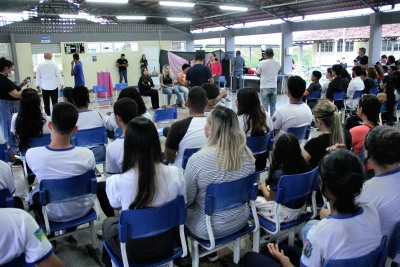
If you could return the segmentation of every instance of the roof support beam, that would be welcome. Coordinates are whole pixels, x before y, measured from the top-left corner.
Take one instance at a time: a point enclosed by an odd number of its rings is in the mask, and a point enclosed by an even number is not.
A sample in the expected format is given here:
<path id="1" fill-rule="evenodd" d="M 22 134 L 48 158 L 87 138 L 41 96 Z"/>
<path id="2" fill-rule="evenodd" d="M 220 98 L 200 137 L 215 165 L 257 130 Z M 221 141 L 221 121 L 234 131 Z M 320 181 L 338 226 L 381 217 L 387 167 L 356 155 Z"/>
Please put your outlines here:
<path id="1" fill-rule="evenodd" d="M 370 8 L 375 12 L 379 12 L 379 10 L 372 5 L 366 0 L 359 0 L 359 1 Z"/>

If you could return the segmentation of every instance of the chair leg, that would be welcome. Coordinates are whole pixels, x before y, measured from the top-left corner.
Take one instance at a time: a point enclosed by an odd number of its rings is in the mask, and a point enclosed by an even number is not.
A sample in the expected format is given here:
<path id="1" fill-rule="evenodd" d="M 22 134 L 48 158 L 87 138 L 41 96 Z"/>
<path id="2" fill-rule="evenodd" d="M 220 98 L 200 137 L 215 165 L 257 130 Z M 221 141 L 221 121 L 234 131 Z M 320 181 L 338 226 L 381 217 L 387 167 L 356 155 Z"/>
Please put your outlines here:
<path id="1" fill-rule="evenodd" d="M 90 221 L 92 222 L 89 222 L 90 228 L 91 237 L 92 241 L 92 245 L 94 249 L 97 249 L 98 246 L 97 241 L 96 232 L 94 226 L 94 221 Z"/>
<path id="2" fill-rule="evenodd" d="M 241 238 L 237 238 L 235 242 L 234 243 L 234 252 L 233 250 L 234 254 L 233 257 L 234 263 L 238 264 L 240 259 L 240 244 Z"/>
<path id="3" fill-rule="evenodd" d="M 288 240 L 288 245 L 290 246 L 294 246 L 295 233 L 295 229 L 293 227 L 291 230 L 290 228 Z"/>
<path id="4" fill-rule="evenodd" d="M 260 242 L 260 230 L 255 231 L 257 232 L 253 232 L 253 251 L 258 253 L 259 252 Z"/>
<path id="5" fill-rule="evenodd" d="M 171 261 L 168 263 L 168 267 L 173 267 L 174 266 L 173 261 Z"/>
<path id="6" fill-rule="evenodd" d="M 198 242 L 194 240 L 192 240 L 192 267 L 199 267 L 199 251 Z"/>

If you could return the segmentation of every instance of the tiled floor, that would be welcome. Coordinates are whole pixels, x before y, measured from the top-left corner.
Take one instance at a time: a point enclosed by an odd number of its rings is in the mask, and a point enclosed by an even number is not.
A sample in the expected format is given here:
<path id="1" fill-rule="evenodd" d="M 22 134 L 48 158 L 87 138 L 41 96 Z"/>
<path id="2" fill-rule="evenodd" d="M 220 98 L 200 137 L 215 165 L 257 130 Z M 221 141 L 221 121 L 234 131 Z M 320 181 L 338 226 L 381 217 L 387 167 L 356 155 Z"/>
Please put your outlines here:
<path id="1" fill-rule="evenodd" d="M 77 244 L 58 242 L 56 254 L 63 260 L 68 267 L 89 267 L 100 266 L 90 256 L 85 246 L 91 242 L 89 232 L 81 232 L 74 237 L 78 240 Z M 18 167 L 13 167 L 13 173 L 15 178 L 17 190 L 16 194 L 23 197 L 26 197 L 28 193 L 28 189 L 22 175 L 22 169 Z M 232 253 L 229 247 L 217 253 L 225 260 L 222 261 L 227 264 L 221 264 L 220 262 L 210 263 L 205 260 L 202 260 L 200 266 L 234 266 L 232 260 Z M 248 236 L 247 238 L 243 239 L 241 248 L 242 255 L 246 252 L 251 250 L 251 242 Z M 236 94 L 229 93 L 228 98 L 232 101 L 226 101 L 226 106 L 231 108 L 237 110 L 235 103 L 236 98 Z M 288 103 L 288 99 L 286 95 L 278 95 L 277 102 L 277 108 L 287 104 Z M 181 119 L 187 117 L 189 113 L 187 109 L 178 109 L 179 114 L 178 119 Z M 101 224 L 105 217 L 101 211 L 100 220 L 96 224 L 96 229 L 101 229 Z M 108 108 L 100 108 L 100 112 L 106 115 Z M 150 107 L 149 98 L 145 98 L 146 107 Z M 162 147 L 165 143 L 165 138 L 161 137 Z M 157 127 L 165 127 L 167 124 L 158 124 Z M 101 252 L 101 240 L 98 240 L 98 245 Z M 105 179 L 102 176 L 100 180 Z M 151 113 L 154 113 L 150 110 Z M 100 170 L 101 166 L 99 166 Z"/>

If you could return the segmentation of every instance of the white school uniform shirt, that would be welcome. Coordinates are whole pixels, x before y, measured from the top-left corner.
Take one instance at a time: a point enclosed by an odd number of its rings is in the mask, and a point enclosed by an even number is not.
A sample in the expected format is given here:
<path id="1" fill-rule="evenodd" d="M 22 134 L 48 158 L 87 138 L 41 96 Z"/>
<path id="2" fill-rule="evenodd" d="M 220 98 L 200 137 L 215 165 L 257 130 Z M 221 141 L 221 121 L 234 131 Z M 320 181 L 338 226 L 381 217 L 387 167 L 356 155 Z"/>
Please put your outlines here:
<path id="1" fill-rule="evenodd" d="M 157 167 L 156 172 L 156 178 L 157 190 L 153 201 L 150 206 L 153 207 L 157 207 L 176 198 L 178 195 L 182 195 L 186 198 L 186 192 L 185 181 L 182 172 L 177 167 L 171 166 L 166 166 L 160 163 Z M 124 173 L 111 176 L 106 180 L 106 192 L 111 206 L 115 208 L 121 207 L 124 210 L 128 210 L 136 196 L 138 188 L 138 179 L 136 171 L 134 169 Z"/>
<path id="2" fill-rule="evenodd" d="M 311 110 L 308 105 L 303 102 L 293 103 L 285 106 L 275 111 L 274 115 L 272 117 L 272 121 L 274 130 L 278 133 L 275 137 L 275 141 L 283 134 L 287 132 L 288 128 L 294 127 L 298 127 L 311 124 L 312 120 L 312 114 Z"/>
<path id="3" fill-rule="evenodd" d="M 43 126 L 43 134 L 48 134 L 50 133 L 50 129 L 48 128 L 48 124 L 51 120 L 51 117 L 44 113 L 43 112 L 43 116 L 46 120 Z M 16 131 L 15 127 L 16 119 L 18 115 L 18 113 L 14 113 L 11 120 L 11 126 L 10 130 L 15 136 Z"/>
<path id="4" fill-rule="evenodd" d="M 40 86 L 42 90 L 53 90 L 64 84 L 59 70 L 58 65 L 51 60 L 46 60 L 38 65 L 36 75 L 36 86 Z"/>
<path id="5" fill-rule="evenodd" d="M 0 213 L 1 228 L 0 241 L 0 265 L 6 264 L 24 253 L 26 263 L 31 266 L 44 260 L 52 254 L 54 250 L 49 242 L 46 238 L 41 228 L 37 224 L 31 215 L 21 209 L 9 208 L 1 208 Z"/>
<path id="6" fill-rule="evenodd" d="M 261 61 L 258 66 L 256 72 L 256 74 L 261 75 L 260 78 L 260 88 L 277 88 L 277 78 L 278 72 L 280 69 L 280 65 L 278 61 L 272 58 L 270 59 L 266 59 Z"/>
<path id="7" fill-rule="evenodd" d="M 47 146 L 28 149 L 26 156 L 27 163 L 39 181 L 39 182 L 46 179 L 59 179 L 66 178 L 83 174 L 90 170 L 94 170 L 95 166 L 95 159 L 92 151 L 86 148 L 71 146 L 70 148 L 62 149 L 53 149 Z M 76 200 L 67 202 L 48 204 L 46 208 L 49 220 L 60 222 L 68 221 L 80 218 L 89 212 L 93 206 L 93 200 L 92 196 L 86 196 Z"/>
<path id="8" fill-rule="evenodd" d="M 0 189 L 3 189 L 8 188 L 12 195 L 14 193 L 16 189 L 15 187 L 14 178 L 11 172 L 11 170 L 9 166 L 6 162 L 2 161 L 0 161 Z"/>
<path id="9" fill-rule="evenodd" d="M 321 267 L 326 261 L 336 259 L 348 259 L 363 256 L 374 250 L 380 245 L 382 237 L 378 212 L 374 206 L 366 203 L 361 203 L 359 211 L 355 214 L 347 214 L 335 216 L 329 216 L 311 228 L 307 235 L 307 239 L 304 243 L 301 259 L 301 266 L 314 267 Z"/>
<path id="10" fill-rule="evenodd" d="M 86 110 L 84 111 L 80 111 L 79 114 L 78 120 L 76 125 L 78 126 L 78 130 L 91 129 L 101 127 L 105 127 L 105 121 L 102 115 L 98 111 L 90 110 Z"/>
<path id="11" fill-rule="evenodd" d="M 359 202 L 368 202 L 377 208 L 381 222 L 380 227 L 382 234 L 387 236 L 389 240 L 394 228 L 395 224 L 400 221 L 400 194 L 399 190 L 400 186 L 400 168 L 398 168 L 389 172 L 378 175 L 365 182 L 359 198 Z M 394 260 L 395 262 L 400 263 L 400 254 Z"/>
<path id="12" fill-rule="evenodd" d="M 124 137 L 119 137 L 108 145 L 106 151 L 106 172 L 110 174 L 118 174 L 122 173 L 122 168 L 124 152 Z"/>
<path id="13" fill-rule="evenodd" d="M 365 87 L 364 83 L 361 78 L 360 76 L 353 78 L 350 82 L 347 89 L 347 95 L 348 99 L 346 99 L 346 105 L 351 108 L 355 108 L 357 105 L 359 100 L 353 100 L 354 93 L 357 91 L 363 91 Z"/>

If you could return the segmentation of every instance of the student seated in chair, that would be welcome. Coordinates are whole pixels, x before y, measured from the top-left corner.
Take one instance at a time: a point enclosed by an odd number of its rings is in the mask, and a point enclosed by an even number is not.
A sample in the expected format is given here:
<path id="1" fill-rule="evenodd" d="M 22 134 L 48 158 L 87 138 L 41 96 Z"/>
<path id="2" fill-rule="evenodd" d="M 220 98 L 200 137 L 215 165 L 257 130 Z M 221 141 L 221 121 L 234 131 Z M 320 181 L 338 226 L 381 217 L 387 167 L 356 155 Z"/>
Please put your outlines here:
<path id="1" fill-rule="evenodd" d="M 138 106 L 134 100 L 125 97 L 119 100 L 113 106 L 116 123 L 122 131 L 122 136 L 118 138 L 114 141 L 108 145 L 106 152 L 106 172 L 109 174 L 119 174 L 123 172 L 124 141 L 125 133 L 127 125 L 133 118 L 137 117 L 138 111 Z M 105 191 L 106 183 L 107 182 L 103 181 L 98 183 L 98 188 L 97 195 L 102 209 L 106 216 L 109 217 L 114 216 L 114 209 L 111 207 Z"/>
<path id="2" fill-rule="evenodd" d="M 42 231 L 30 214 L 22 210 L 10 208 L 2 208 L 0 211 L 0 219 L 2 226 L 0 238 L 0 265 L 7 264 L 20 257 L 24 254 L 24 259 L 21 260 L 26 262 L 27 266 L 50 267 L 64 267 L 63 262 L 54 254 L 54 250 Z M 23 266 L 21 265 L 12 265 L 15 266 Z"/>
<path id="3" fill-rule="evenodd" d="M 12 195 L 16 190 L 16 189 L 13 176 L 9 165 L 5 162 L 0 160 L 0 190 L 3 189 L 8 189 Z M 15 208 L 25 209 L 24 208 L 22 199 L 18 196 L 13 196 L 13 203 Z"/>
<path id="4" fill-rule="evenodd" d="M 208 101 L 206 107 L 205 106 L 205 111 L 207 114 L 218 105 L 222 105 L 223 106 L 225 105 L 223 101 L 222 101 L 227 95 L 227 93 L 225 89 L 221 89 L 221 90 L 214 84 L 208 83 L 202 84 L 202 88 L 206 91 Z"/>
<path id="5" fill-rule="evenodd" d="M 70 141 L 71 137 L 77 130 L 78 111 L 75 106 L 69 103 L 59 103 L 54 106 L 51 120 L 48 124 L 51 136 L 51 143 L 47 146 L 32 148 L 27 151 L 26 156 L 27 163 L 39 181 L 46 179 L 59 179 L 66 178 L 83 174 L 90 170 L 94 170 L 95 166 L 95 160 L 92 152 L 88 149 L 71 145 Z M 46 206 L 49 221 L 64 222 L 80 218 L 90 212 L 94 204 L 91 196 L 85 196 L 85 197 L 72 201 L 67 202 L 50 204 Z M 37 214 L 41 215 L 41 208 L 37 192 L 39 188 L 37 188 L 31 192 L 30 200 Z"/>
<path id="6" fill-rule="evenodd" d="M 127 124 L 125 135 L 123 165 L 122 174 L 117 174 L 107 178 L 106 185 L 106 191 L 111 206 L 116 209 L 128 210 L 129 209 L 143 209 L 149 207 L 158 207 L 174 199 L 179 195 L 185 195 L 185 182 L 182 174 L 177 167 L 162 165 L 161 146 L 157 130 L 153 122 L 143 117 L 136 117 Z M 172 247 L 171 243 L 176 235 L 175 229 L 172 229 L 157 236 L 153 237 L 137 239 L 128 241 L 126 248 L 127 248 L 128 261 L 138 263 L 145 263 L 154 262 L 162 259 L 169 255 Z M 103 225 L 103 236 L 104 240 L 112 251 L 122 259 L 118 236 L 119 218 L 112 217 L 104 220 Z M 111 260 L 105 249 L 103 249 L 103 262 L 107 266 L 111 266 Z"/>
<path id="7" fill-rule="evenodd" d="M 105 121 L 101 113 L 97 111 L 92 110 L 88 109 L 90 101 L 88 89 L 84 86 L 76 86 L 72 92 L 71 96 L 75 105 L 78 109 L 79 113 L 79 117 L 76 125 L 78 128 L 78 130 L 93 129 L 93 128 L 104 127 L 106 126 Z M 106 150 L 104 145 L 98 145 L 90 148 L 95 156 L 96 162 L 100 162 L 105 161 L 105 152 Z"/>
<path id="8" fill-rule="evenodd" d="M 267 245 L 270 253 L 274 259 L 255 253 L 250 252 L 244 256 L 245 267 L 250 267 L 305 266 L 322 267 L 326 261 L 338 259 L 348 259 L 360 257 L 366 255 L 379 247 L 381 242 L 382 237 L 378 212 L 376 208 L 370 204 L 356 201 L 356 197 L 360 194 L 363 185 L 364 177 L 363 170 L 358 158 L 351 152 L 343 148 L 325 156 L 321 161 L 319 167 L 319 187 L 323 195 L 328 199 L 331 209 L 329 216 L 321 221 L 313 220 L 308 222 L 303 230 L 304 243 L 302 252 L 298 251 L 297 256 L 290 258 L 285 255 L 284 251 L 280 250 L 277 245 L 271 243 Z M 287 249 L 293 252 L 298 248 L 290 247 Z M 300 264 L 299 260 L 301 254 Z"/>
<path id="9" fill-rule="evenodd" d="M 274 205 L 275 207 L 275 195 L 280 177 L 284 175 L 299 174 L 310 171 L 310 167 L 305 161 L 301 154 L 300 146 L 297 137 L 287 132 L 279 137 L 274 146 L 271 164 L 268 177 L 264 183 L 260 183 L 259 189 L 262 193 L 262 196 L 257 197 L 256 204 L 257 211 L 264 217 L 270 221 L 275 222 L 278 216 L 279 222 L 289 222 L 298 219 L 302 212 L 305 212 L 305 207 L 298 209 L 292 209 L 282 205 L 279 209 L 279 213 L 275 214 Z"/>

